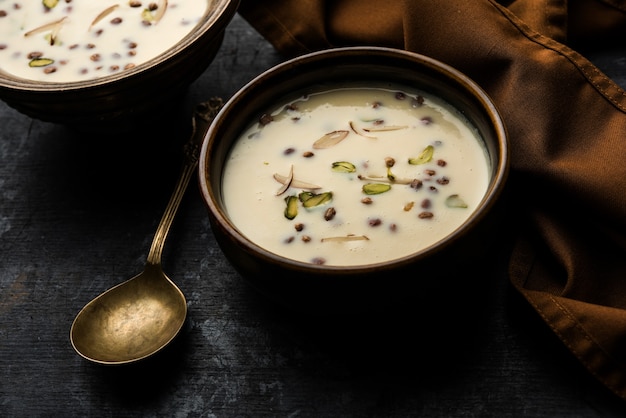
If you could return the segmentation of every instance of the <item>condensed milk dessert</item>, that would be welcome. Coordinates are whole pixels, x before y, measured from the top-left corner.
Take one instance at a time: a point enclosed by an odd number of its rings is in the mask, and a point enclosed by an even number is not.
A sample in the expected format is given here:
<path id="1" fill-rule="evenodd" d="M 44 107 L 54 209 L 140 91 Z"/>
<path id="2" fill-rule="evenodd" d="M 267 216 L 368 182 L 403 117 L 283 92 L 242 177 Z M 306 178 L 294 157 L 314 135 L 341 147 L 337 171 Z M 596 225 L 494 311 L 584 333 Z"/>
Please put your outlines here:
<path id="1" fill-rule="evenodd" d="M 207 12 L 209 4 L 214 0 L 118 0 L 103 1 L 83 0 L 0 0 L 0 70 L 28 80 L 58 82 L 70 82 L 96 78 L 117 73 L 132 68 L 153 58 L 173 46 L 190 32 Z"/>
<path id="2" fill-rule="evenodd" d="M 488 187 L 490 167 L 485 146 L 475 127 L 453 107 L 436 97 L 402 88 L 386 87 L 330 89 L 280 104 L 262 116 L 244 131 L 231 150 L 223 171 L 223 197 L 228 217 L 244 236 L 262 248 L 284 257 L 308 263 L 342 266 L 366 265 L 404 257 L 437 243 L 462 225 L 478 206 Z"/>

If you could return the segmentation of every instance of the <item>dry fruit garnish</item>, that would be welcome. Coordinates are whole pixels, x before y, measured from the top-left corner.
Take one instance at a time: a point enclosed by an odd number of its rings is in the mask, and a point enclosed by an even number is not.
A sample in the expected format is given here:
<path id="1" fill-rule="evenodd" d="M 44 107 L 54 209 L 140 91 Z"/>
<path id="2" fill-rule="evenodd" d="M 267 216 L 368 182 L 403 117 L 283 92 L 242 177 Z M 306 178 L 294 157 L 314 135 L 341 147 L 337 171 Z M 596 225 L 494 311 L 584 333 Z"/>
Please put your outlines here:
<path id="1" fill-rule="evenodd" d="M 42 0 L 42 4 L 48 9 L 52 9 L 53 8 L 58 4 L 59 0 Z"/>
<path id="2" fill-rule="evenodd" d="M 151 4 L 150 7 L 143 10 L 142 15 L 143 20 L 151 24 L 157 24 L 162 18 L 165 13 L 168 6 L 168 0 L 160 0 L 158 4 L 156 5 Z"/>
<path id="3" fill-rule="evenodd" d="M 298 196 L 299 200 L 300 200 L 305 208 L 310 208 L 322 205 L 327 203 L 331 201 L 333 196 L 332 192 L 326 192 L 318 194 L 311 192 L 301 192 Z"/>
<path id="4" fill-rule="evenodd" d="M 284 215 L 287 219 L 291 220 L 295 218 L 297 216 L 298 212 L 298 198 L 294 195 L 290 196 L 285 197 L 286 207 L 284 211 Z"/>
<path id="5" fill-rule="evenodd" d="M 416 165 L 418 165 L 426 163 L 432 160 L 434 152 L 434 148 L 432 145 L 428 145 L 417 157 L 413 157 L 408 159 L 409 164 Z"/>
<path id="6" fill-rule="evenodd" d="M 409 185 L 420 180 L 414 179 L 399 179 L 394 177 L 393 180 L 387 177 L 373 176 L 365 176 L 360 174 L 357 176 L 359 180 L 366 181 L 382 182 L 386 182 L 394 184 L 405 184 Z"/>
<path id="7" fill-rule="evenodd" d="M 454 194 L 447 197 L 445 203 L 447 207 L 454 208 L 467 208 L 468 206 L 466 202 L 457 194 Z"/>
<path id="8" fill-rule="evenodd" d="M 105 17 L 111 13 L 117 8 L 119 7 L 119 4 L 115 4 L 105 9 L 97 15 L 90 25 L 88 31 L 100 21 Z"/>
<path id="9" fill-rule="evenodd" d="M 327 133 L 319 139 L 313 143 L 313 149 L 319 149 L 328 148 L 333 146 L 337 144 L 347 137 L 350 131 L 344 130 L 338 130 L 331 132 Z"/>
<path id="10" fill-rule="evenodd" d="M 53 22 L 48 23 L 33 29 L 24 33 L 24 37 L 28 37 L 40 33 L 50 30 L 51 32 L 49 37 L 49 41 L 50 45 L 54 45 L 57 35 L 61 28 L 66 17 L 61 17 L 63 18 L 57 20 Z"/>
<path id="11" fill-rule="evenodd" d="M 28 65 L 31 67 L 44 67 L 50 65 L 54 63 L 54 60 L 47 58 L 35 58 L 30 61 Z"/>
<path id="12" fill-rule="evenodd" d="M 346 236 L 326 237 L 321 239 L 321 242 L 343 242 L 354 241 L 369 240 L 368 236 L 362 235 L 355 235 L 351 234 Z"/>
<path id="13" fill-rule="evenodd" d="M 349 121 L 349 125 L 352 130 L 352 131 L 361 136 L 371 139 L 376 139 L 376 137 L 370 135 L 369 136 L 365 130 L 357 126 L 351 121 Z"/>
<path id="14" fill-rule="evenodd" d="M 282 185 L 276 193 L 277 197 L 278 196 L 282 194 L 287 190 L 288 190 L 291 185 L 293 181 L 293 164 L 290 168 L 289 175 L 286 177 L 284 182 L 280 182 L 282 183 Z M 276 178 L 276 176 L 273 177 Z"/>
<path id="15" fill-rule="evenodd" d="M 362 191 L 366 194 L 371 195 L 380 194 L 388 191 L 392 188 L 390 184 L 382 183 L 368 183 L 362 186 Z"/>
<path id="16" fill-rule="evenodd" d="M 366 128 L 363 128 L 363 131 L 368 132 L 382 132 L 399 130 L 408 128 L 408 126 L 404 125 L 400 126 L 388 125 L 379 125 L 375 126 Z"/>
<path id="17" fill-rule="evenodd" d="M 325 211 L 324 215 L 324 219 L 327 221 L 329 221 L 333 219 L 336 215 L 336 211 L 334 207 L 330 207 Z"/>
<path id="18" fill-rule="evenodd" d="M 276 173 L 273 176 L 274 179 L 283 185 L 276 194 L 279 195 L 283 193 L 290 187 L 307 190 L 312 190 L 321 189 L 321 186 L 314 184 L 298 180 L 294 178 L 293 169 L 292 165 L 288 176 L 284 176 L 280 174 Z"/>
<path id="19" fill-rule="evenodd" d="M 391 157 L 385 157 L 385 164 L 387 171 L 387 177 L 390 181 L 394 182 L 396 179 L 395 175 L 392 173 L 391 168 L 395 165 L 395 161 L 396 160 Z"/>
<path id="20" fill-rule="evenodd" d="M 340 161 L 338 162 L 333 162 L 332 165 L 332 169 L 334 172 L 351 173 L 356 171 L 356 166 L 353 164 L 349 162 L 344 161 Z"/>

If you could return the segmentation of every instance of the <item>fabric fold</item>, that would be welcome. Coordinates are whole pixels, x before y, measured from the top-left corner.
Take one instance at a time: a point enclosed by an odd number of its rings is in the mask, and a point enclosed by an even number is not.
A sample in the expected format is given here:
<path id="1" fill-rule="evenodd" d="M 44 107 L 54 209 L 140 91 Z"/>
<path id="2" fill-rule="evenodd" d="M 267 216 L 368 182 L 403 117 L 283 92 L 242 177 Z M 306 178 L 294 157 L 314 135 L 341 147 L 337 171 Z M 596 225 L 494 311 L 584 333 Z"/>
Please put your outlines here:
<path id="1" fill-rule="evenodd" d="M 512 199 L 511 223 L 526 226 L 510 230 L 515 244 L 509 263 L 510 283 L 522 294 L 565 345 L 596 378 L 617 395 L 626 399 L 626 93 L 571 45 L 600 48 L 626 34 L 626 1 L 612 0 L 500 0 L 449 0 L 445 1 L 415 0 L 382 3 L 372 0 L 305 0 L 298 2 L 283 0 L 242 0 L 239 13 L 286 57 L 337 46 L 370 45 L 400 48 L 426 55 L 453 66 L 473 79 L 489 94 L 500 111 L 510 135 L 512 168 L 509 194 Z"/>

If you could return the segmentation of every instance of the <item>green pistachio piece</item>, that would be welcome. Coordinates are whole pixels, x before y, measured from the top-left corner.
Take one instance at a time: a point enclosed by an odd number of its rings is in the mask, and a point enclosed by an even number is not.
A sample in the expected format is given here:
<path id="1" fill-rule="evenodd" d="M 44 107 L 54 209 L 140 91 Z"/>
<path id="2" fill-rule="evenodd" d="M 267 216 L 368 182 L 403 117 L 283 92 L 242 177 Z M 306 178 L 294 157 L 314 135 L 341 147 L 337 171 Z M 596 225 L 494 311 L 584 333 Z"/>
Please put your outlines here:
<path id="1" fill-rule="evenodd" d="M 445 203 L 447 207 L 454 208 L 467 208 L 468 206 L 466 202 L 457 194 L 454 194 L 447 197 Z"/>
<path id="2" fill-rule="evenodd" d="M 47 58 L 35 58 L 30 61 L 29 64 L 30 67 L 42 67 L 47 66 L 55 62 L 54 61 L 54 60 Z"/>
<path id="3" fill-rule="evenodd" d="M 298 198 L 294 195 L 290 196 L 285 197 L 286 207 L 284 212 L 284 216 L 288 219 L 291 220 L 295 218 L 297 216 L 298 212 Z"/>
<path id="4" fill-rule="evenodd" d="M 388 191 L 392 188 L 390 184 L 380 183 L 368 183 L 364 185 L 363 185 L 362 189 L 365 194 L 371 195 L 380 194 Z"/>
<path id="5" fill-rule="evenodd" d="M 142 19 L 147 22 L 153 22 L 155 19 L 152 13 L 149 9 L 144 9 L 141 14 Z"/>
<path id="6" fill-rule="evenodd" d="M 59 0 L 42 0 L 42 3 L 46 8 L 51 9 L 55 7 L 58 3 Z"/>
<path id="7" fill-rule="evenodd" d="M 417 157 L 413 157 L 408 160 L 409 164 L 414 165 L 418 165 L 426 163 L 432 160 L 432 159 L 434 152 L 434 148 L 432 145 L 428 145 Z"/>
<path id="8" fill-rule="evenodd" d="M 308 191 L 302 191 L 298 196 L 299 200 L 304 203 L 306 201 L 316 195 L 312 192 Z"/>
<path id="9" fill-rule="evenodd" d="M 355 165 L 349 162 L 343 161 L 339 162 L 333 162 L 332 165 L 332 170 L 336 172 L 351 173 L 356 171 L 356 169 Z"/>
<path id="10" fill-rule="evenodd" d="M 327 203 L 332 200 L 332 192 L 326 192 L 318 194 L 308 192 L 304 192 L 300 195 L 307 193 L 306 197 L 303 201 L 303 197 L 299 197 L 302 203 L 305 208 L 310 208 L 322 205 Z"/>

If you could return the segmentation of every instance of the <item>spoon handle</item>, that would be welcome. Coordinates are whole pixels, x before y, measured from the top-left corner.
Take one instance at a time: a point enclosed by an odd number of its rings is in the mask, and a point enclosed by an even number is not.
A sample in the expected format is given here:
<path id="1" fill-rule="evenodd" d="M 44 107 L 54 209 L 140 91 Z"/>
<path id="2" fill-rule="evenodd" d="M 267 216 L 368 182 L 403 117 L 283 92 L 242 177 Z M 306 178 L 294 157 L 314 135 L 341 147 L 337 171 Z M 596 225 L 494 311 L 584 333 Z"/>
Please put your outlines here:
<path id="1" fill-rule="evenodd" d="M 188 184 L 198 165 L 199 153 L 200 146 L 205 135 L 212 121 L 223 105 L 223 99 L 216 97 L 205 102 L 199 103 L 196 107 L 192 120 L 192 132 L 190 137 L 184 147 L 184 164 L 181 174 L 156 231 L 147 259 L 147 263 L 153 265 L 160 265 L 162 252 L 166 238 L 172 223 Z"/>

